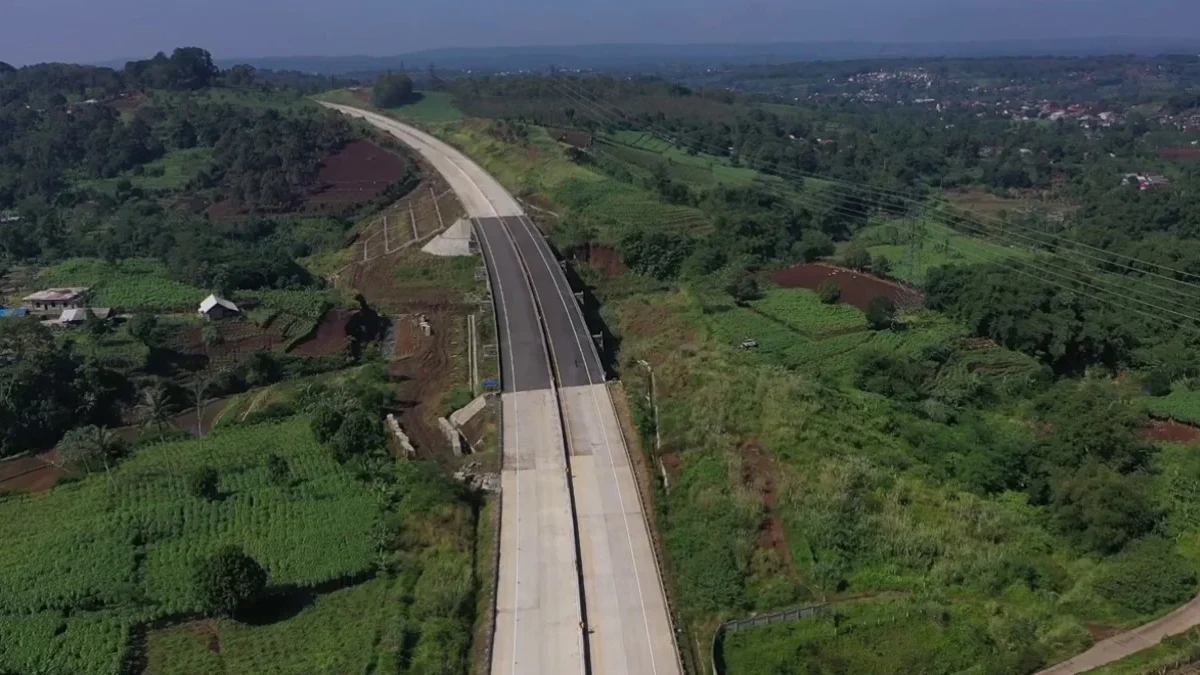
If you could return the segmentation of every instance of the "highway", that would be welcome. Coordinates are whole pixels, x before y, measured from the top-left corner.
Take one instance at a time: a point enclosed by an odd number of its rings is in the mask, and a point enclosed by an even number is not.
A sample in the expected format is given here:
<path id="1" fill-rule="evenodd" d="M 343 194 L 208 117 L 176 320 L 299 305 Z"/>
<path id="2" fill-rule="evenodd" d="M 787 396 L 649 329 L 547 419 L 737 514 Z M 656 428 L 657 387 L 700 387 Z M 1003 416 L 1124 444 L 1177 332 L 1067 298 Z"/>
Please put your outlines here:
<path id="1" fill-rule="evenodd" d="M 390 132 L 419 153 L 451 183 L 471 218 L 488 269 L 499 330 L 502 381 L 503 447 L 499 586 L 491 673 L 495 675 L 557 675 L 573 673 L 652 675 L 682 675 L 665 596 L 629 457 L 599 358 L 582 313 L 554 254 L 515 200 L 498 182 L 462 153 L 430 135 L 386 117 L 351 107 L 325 104 Z"/>

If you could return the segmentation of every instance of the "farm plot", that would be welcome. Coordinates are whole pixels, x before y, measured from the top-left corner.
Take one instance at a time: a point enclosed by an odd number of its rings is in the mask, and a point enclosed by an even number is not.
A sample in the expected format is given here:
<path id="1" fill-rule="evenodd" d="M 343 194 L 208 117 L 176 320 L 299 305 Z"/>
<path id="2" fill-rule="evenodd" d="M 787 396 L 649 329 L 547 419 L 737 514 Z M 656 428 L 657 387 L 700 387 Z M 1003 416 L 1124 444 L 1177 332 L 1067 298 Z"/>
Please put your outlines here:
<path id="1" fill-rule="evenodd" d="M 224 544 L 242 545 L 268 569 L 273 583 L 309 587 L 331 580 L 349 578 L 370 571 L 376 558 L 375 529 L 380 503 L 318 445 L 303 419 L 279 424 L 221 430 L 204 439 L 160 445 L 133 457 L 106 477 L 99 475 L 35 496 L 0 502 L 0 536 L 23 545 L 0 548 L 0 635 L 18 633 L 20 650 L 0 650 L 0 668 L 26 668 L 79 654 L 79 668 L 50 668 L 50 672 L 113 673 L 126 646 L 128 625 L 195 609 L 189 574 L 195 559 Z M 206 502 L 187 491 L 188 473 L 206 465 L 219 471 L 221 499 Z M 272 453 L 287 460 L 293 478 L 288 486 L 270 481 L 265 459 Z M 54 611 L 65 630 L 60 636 L 33 620 L 13 621 L 13 617 L 47 616 Z M 78 636 L 78 644 L 64 652 L 56 648 Z"/>
<path id="2" fill-rule="evenodd" d="M 803 288 L 816 291 L 826 281 L 836 284 L 841 289 L 841 300 L 864 311 L 871 300 L 877 297 L 888 297 L 901 307 L 913 307 L 921 305 L 921 298 L 919 293 L 902 285 L 850 270 L 830 265 L 818 263 L 809 263 L 795 266 L 775 273 L 770 278 L 784 288 Z"/>
<path id="3" fill-rule="evenodd" d="M 78 258 L 63 262 L 44 271 L 36 282 L 43 287 L 90 287 L 90 306 L 117 308 L 128 311 L 194 311 L 207 294 L 205 290 L 172 280 L 165 266 L 161 261 L 150 259 L 127 259 L 114 264 L 103 260 L 87 258 Z"/>
<path id="4" fill-rule="evenodd" d="M 1183 387 L 1178 387 L 1165 397 L 1143 397 L 1144 405 L 1151 415 L 1156 417 L 1194 424 L 1200 424 L 1200 391 L 1196 391 Z"/>
<path id="5" fill-rule="evenodd" d="M 359 140 L 350 143 L 328 157 L 323 161 L 313 186 L 305 197 L 305 209 L 334 205 L 341 206 L 363 204 L 382 196 L 389 186 L 403 179 L 409 170 L 407 162 L 399 155 L 389 151 L 370 141 Z"/>

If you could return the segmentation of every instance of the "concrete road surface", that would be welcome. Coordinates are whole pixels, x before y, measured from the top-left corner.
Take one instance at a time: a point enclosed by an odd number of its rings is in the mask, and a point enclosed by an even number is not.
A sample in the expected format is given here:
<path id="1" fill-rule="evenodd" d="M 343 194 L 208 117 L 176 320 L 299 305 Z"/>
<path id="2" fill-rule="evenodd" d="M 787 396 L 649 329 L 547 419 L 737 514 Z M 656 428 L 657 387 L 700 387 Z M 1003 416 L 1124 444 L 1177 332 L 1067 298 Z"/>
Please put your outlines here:
<path id="1" fill-rule="evenodd" d="M 1200 595 L 1188 603 L 1178 608 L 1160 619 L 1101 641 L 1085 652 L 1045 670 L 1040 671 L 1035 675 L 1073 675 L 1086 672 L 1116 661 L 1158 644 L 1165 638 L 1182 633 L 1200 624 Z"/>
<path id="2" fill-rule="evenodd" d="M 654 675 L 682 675 L 662 584 L 622 432 L 605 382 L 606 376 L 579 305 L 554 254 L 528 218 L 504 218 L 528 271 L 549 335 L 551 356 L 558 372 L 577 508 L 590 648 L 592 674 L 624 673 Z"/>
<path id="3" fill-rule="evenodd" d="M 583 618 L 576 548 L 576 535 L 570 502 L 564 440 L 549 369 L 548 354 L 535 311 L 532 292 L 513 243 L 500 218 L 522 214 L 515 200 L 489 175 L 455 149 L 425 133 L 381 115 L 345 106 L 328 106 L 363 119 L 391 133 L 422 155 L 451 184 L 471 219 L 486 261 L 496 309 L 502 372 L 503 457 L 499 576 L 491 674 L 496 675 L 572 675 L 585 672 Z"/>
<path id="4" fill-rule="evenodd" d="M 605 383 L 605 374 L 581 312 L 554 254 L 512 197 L 494 179 L 463 154 L 435 138 L 389 118 L 355 108 L 325 104 L 390 132 L 417 151 L 448 180 L 472 218 L 488 267 L 498 319 L 502 367 L 504 456 L 499 580 L 492 675 L 565 675 L 588 672 L 598 675 L 681 675 L 669 612 L 624 439 Z M 556 398 L 548 362 L 553 362 L 561 387 Z M 573 521 L 570 488 L 574 487 L 578 519 Z M 579 569 L 583 576 L 584 603 L 580 601 Z M 537 321 L 541 314 L 548 344 Z"/>

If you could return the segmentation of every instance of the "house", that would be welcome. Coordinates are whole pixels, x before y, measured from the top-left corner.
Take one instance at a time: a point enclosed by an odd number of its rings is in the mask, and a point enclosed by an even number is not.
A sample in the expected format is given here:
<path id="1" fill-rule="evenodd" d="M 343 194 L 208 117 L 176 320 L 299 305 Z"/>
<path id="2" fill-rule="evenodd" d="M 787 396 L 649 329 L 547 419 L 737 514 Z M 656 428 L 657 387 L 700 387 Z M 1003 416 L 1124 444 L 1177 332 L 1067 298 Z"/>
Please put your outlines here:
<path id="1" fill-rule="evenodd" d="M 210 295 L 201 303 L 198 312 L 208 320 L 220 320 L 240 315 L 241 312 L 237 305 L 227 299 L 214 295 Z"/>
<path id="2" fill-rule="evenodd" d="M 62 312 L 57 322 L 65 325 L 74 325 L 86 323 L 88 310 L 81 308 L 75 309 L 67 309 Z"/>
<path id="3" fill-rule="evenodd" d="M 15 211 L 2 211 L 0 214 L 0 224 L 6 224 L 18 222 L 23 218 Z"/>
<path id="4" fill-rule="evenodd" d="M 54 288 L 37 292 L 23 298 L 24 303 L 30 311 L 43 313 L 56 312 L 67 309 L 76 309 L 83 308 L 86 300 L 86 294 L 89 289 L 85 287 L 75 287 L 73 288 Z"/>

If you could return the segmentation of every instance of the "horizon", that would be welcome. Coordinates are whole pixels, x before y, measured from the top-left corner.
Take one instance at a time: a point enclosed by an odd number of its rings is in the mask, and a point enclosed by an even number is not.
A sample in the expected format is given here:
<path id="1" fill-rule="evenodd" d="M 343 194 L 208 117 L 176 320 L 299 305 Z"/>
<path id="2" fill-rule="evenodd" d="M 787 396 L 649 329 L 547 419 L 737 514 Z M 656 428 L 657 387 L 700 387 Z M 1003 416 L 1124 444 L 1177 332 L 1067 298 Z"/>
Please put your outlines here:
<path id="1" fill-rule="evenodd" d="M 202 46 L 222 60 L 355 55 L 383 57 L 436 49 L 525 48 L 602 45 L 662 45 L 851 43 L 926 44 L 1123 38 L 1180 40 L 1180 26 L 1200 25 L 1200 5 L 1182 6 L 1175 0 L 1146 0 L 1134 6 L 1124 0 L 973 0 L 968 6 L 951 0 L 909 0 L 900 7 L 889 0 L 845 0 L 835 6 L 804 0 L 755 0 L 730 7 L 721 0 L 662 0 L 650 5 L 629 0 L 617 0 L 585 11 L 541 0 L 525 0 L 500 7 L 473 0 L 454 0 L 434 6 L 399 8 L 373 0 L 346 0 L 335 7 L 310 0 L 268 0 L 250 5 L 232 0 L 215 0 L 205 5 L 168 6 L 137 0 L 110 0 L 102 5 L 81 0 L 13 0 L 0 31 L 0 60 L 19 65 L 50 61 L 92 63 L 147 56 L 182 45 Z"/>

